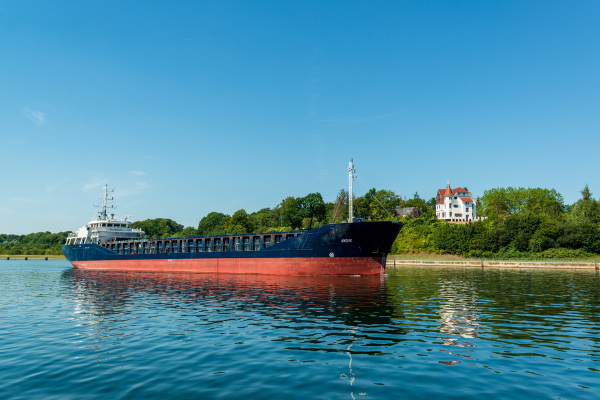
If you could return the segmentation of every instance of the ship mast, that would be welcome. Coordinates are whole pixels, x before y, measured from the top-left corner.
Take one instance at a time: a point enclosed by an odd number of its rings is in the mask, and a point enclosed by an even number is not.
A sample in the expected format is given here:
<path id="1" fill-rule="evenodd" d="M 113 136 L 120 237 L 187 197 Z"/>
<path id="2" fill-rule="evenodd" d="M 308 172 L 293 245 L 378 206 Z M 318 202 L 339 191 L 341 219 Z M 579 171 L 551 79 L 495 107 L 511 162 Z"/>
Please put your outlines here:
<path id="1" fill-rule="evenodd" d="M 348 222 L 352 223 L 353 221 L 354 223 L 353 210 L 353 186 L 354 172 L 355 172 L 353 164 L 353 158 L 349 163 L 348 172 L 349 170 L 349 217 Z"/>
<path id="2" fill-rule="evenodd" d="M 108 208 L 117 208 L 113 205 L 108 205 L 109 200 L 110 201 L 114 201 L 114 197 L 109 197 L 109 193 L 115 192 L 112 190 L 109 191 L 107 186 L 106 184 L 104 190 L 103 194 L 102 205 L 97 207 L 100 209 L 98 213 L 99 213 L 99 219 L 102 220 L 108 220 L 107 209 Z"/>

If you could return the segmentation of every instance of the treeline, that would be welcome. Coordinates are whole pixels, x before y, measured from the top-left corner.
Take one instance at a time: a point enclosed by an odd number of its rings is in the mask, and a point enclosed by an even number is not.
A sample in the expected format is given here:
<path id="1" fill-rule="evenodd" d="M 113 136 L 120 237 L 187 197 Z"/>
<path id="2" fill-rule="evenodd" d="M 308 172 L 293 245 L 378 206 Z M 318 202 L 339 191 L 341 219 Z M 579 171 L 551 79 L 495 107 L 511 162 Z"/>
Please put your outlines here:
<path id="1" fill-rule="evenodd" d="M 0 254 L 13 255 L 18 255 L 22 254 L 31 255 L 58 255 L 62 254 L 61 246 L 65 243 L 67 237 L 70 232 L 51 233 L 49 232 L 41 232 L 24 235 L 4 234 L 0 234 Z"/>
<path id="2" fill-rule="evenodd" d="M 395 209 L 401 207 L 416 207 L 419 216 L 407 216 L 402 219 L 405 224 L 393 246 L 392 254 L 409 254 L 420 253 L 453 254 L 468 257 L 507 258 L 559 258 L 600 257 L 600 203 L 593 198 L 587 185 L 581 192 L 581 198 L 571 205 L 566 205 L 561 195 L 553 189 L 529 188 L 497 188 L 486 190 L 481 198 L 477 199 L 479 216 L 481 220 L 461 225 L 438 220 L 435 213 L 435 197 L 425 202 L 416 193 L 413 199 L 405 200 L 392 191 L 371 189 L 364 195 L 353 199 L 355 217 L 376 220 L 395 220 Z M 148 238 L 184 237 L 206 235 L 232 234 L 310 229 L 329 223 L 337 223 L 348 219 L 348 193 L 341 189 L 334 202 L 325 202 L 320 193 L 311 193 L 303 197 L 288 197 L 272 208 L 265 208 L 249 213 L 241 209 L 230 215 L 215 211 L 209 213 L 200 220 L 197 227 L 185 227 L 170 219 L 160 218 L 134 222 L 132 227 L 144 229 Z M 25 235 L 12 235 L 0 234 L 0 254 L 61 254 L 61 247 L 69 232 L 56 233 L 44 232 Z"/>
<path id="3" fill-rule="evenodd" d="M 422 201 L 419 206 L 423 214 L 418 218 L 406 217 L 405 225 L 394 245 L 393 252 L 397 254 L 416 253 L 429 253 L 452 254 L 469 257 L 504 258 L 569 258 L 592 257 L 600 255 L 600 203 L 594 199 L 587 185 L 581 192 L 582 197 L 572 205 L 565 205 L 562 196 L 554 190 L 535 188 L 498 188 L 485 191 L 483 196 L 478 200 L 478 211 L 483 220 L 461 225 L 437 220 L 434 208 Z"/>
<path id="4" fill-rule="evenodd" d="M 197 227 L 186 227 L 170 219 L 159 218 L 133 222 L 132 226 L 144 230 L 148 238 L 186 237 L 192 236 L 280 231 L 299 229 L 311 229 L 327 223 L 336 223 L 348 218 L 348 193 L 342 189 L 338 194 L 335 202 L 324 202 L 320 193 L 311 193 L 303 197 L 286 197 L 275 208 L 265 208 L 248 214 L 243 208 L 230 215 L 214 211 L 202 218 Z M 34 255 L 62 255 L 61 248 L 70 232 L 51 233 L 41 232 L 24 235 L 0 234 L 0 254 L 13 255 L 25 254 Z M 363 196 L 354 198 L 354 217 L 381 219 L 385 217 L 392 218 L 398 205 L 402 202 L 401 198 L 392 191 L 371 189 Z"/>
<path id="5" fill-rule="evenodd" d="M 134 222 L 132 226 L 144 230 L 149 238 L 183 237 L 201 235 L 236 234 L 259 232 L 285 231 L 299 229 L 312 229 L 328 223 L 337 223 L 348 219 L 348 192 L 343 189 L 338 192 L 335 202 L 325 202 L 320 193 L 311 193 L 303 197 L 288 197 L 284 199 L 274 208 L 264 208 L 248 214 L 245 209 L 241 209 L 230 215 L 215 211 L 211 212 L 200 220 L 197 227 L 185 227 L 172 220 L 160 218 Z M 395 210 L 402 202 L 401 197 L 392 191 L 371 189 L 363 196 L 353 198 L 353 209 L 355 218 L 378 219 L 394 219 Z"/>

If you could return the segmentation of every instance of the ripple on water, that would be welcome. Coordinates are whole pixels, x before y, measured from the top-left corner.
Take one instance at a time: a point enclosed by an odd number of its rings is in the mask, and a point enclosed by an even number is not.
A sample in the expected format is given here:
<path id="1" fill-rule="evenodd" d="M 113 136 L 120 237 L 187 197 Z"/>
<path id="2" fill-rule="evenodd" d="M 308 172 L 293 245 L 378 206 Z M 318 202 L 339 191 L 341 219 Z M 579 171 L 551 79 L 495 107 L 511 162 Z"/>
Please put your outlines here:
<path id="1" fill-rule="evenodd" d="M 362 277 L 280 277 L 76 271 L 64 263 L 10 262 L 0 262 L 0 327 L 0 391 L 15 399 L 150 398 L 373 398 L 563 398 L 592 399 L 600 389 L 600 345 L 598 275 L 580 272 L 536 272 L 414 268 L 398 269 L 386 279 Z"/>

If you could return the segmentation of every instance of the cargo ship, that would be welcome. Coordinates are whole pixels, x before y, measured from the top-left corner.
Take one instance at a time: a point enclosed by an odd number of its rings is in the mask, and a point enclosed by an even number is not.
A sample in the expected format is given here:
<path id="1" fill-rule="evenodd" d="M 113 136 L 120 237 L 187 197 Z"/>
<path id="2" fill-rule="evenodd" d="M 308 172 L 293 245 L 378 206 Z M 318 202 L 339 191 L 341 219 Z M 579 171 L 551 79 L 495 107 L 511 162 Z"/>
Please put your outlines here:
<path id="1" fill-rule="evenodd" d="M 143 231 L 133 228 L 128 218 L 119 220 L 107 212 L 110 200 L 107 185 L 103 196 L 104 200 L 97 217 L 68 238 L 62 250 L 67 260 L 77 269 L 104 270 L 250 274 L 279 275 L 382 275 L 385 270 L 386 257 L 403 224 L 399 222 L 383 221 L 366 221 L 353 217 L 352 204 L 352 182 L 355 176 L 352 160 L 349 165 L 349 218 L 347 222 L 324 225 L 312 230 L 280 232 L 233 234 L 163 239 L 146 239 Z"/>

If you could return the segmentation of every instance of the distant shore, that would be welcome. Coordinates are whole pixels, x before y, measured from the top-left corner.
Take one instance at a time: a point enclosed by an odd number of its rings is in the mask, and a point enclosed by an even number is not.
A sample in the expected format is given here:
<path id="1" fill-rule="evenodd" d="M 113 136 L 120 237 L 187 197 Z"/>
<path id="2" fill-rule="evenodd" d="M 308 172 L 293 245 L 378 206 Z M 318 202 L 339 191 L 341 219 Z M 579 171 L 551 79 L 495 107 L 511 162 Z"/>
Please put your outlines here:
<path id="1" fill-rule="evenodd" d="M 62 255 L 26 255 L 18 254 L 8 255 L 4 254 L 6 255 L 0 255 L 0 261 L 9 259 L 10 260 L 26 260 L 24 259 L 31 260 L 66 260 L 64 256 Z"/>
<path id="2" fill-rule="evenodd" d="M 388 257 L 386 264 L 386 268 L 398 268 L 410 266 L 451 267 L 492 268 L 512 268 L 529 269 L 533 268 L 546 269 L 585 269 L 600 270 L 600 260 L 592 260 L 588 259 L 576 260 L 552 260 L 548 259 L 534 260 L 521 260 L 517 259 L 513 260 L 507 259 L 469 259 L 452 256 L 448 257 L 441 256 L 437 257 L 404 257 L 400 255 L 393 255 Z"/>

